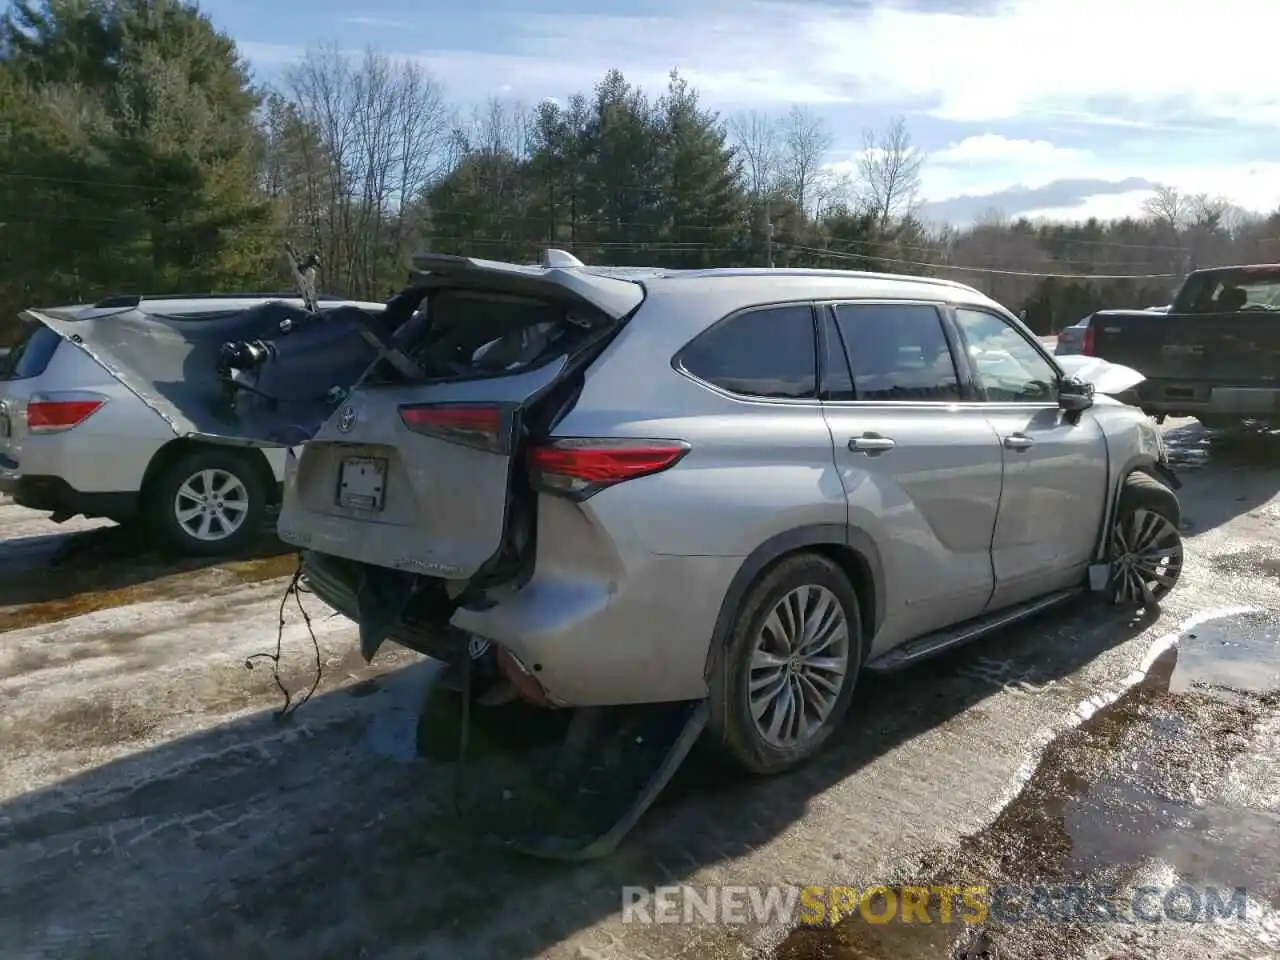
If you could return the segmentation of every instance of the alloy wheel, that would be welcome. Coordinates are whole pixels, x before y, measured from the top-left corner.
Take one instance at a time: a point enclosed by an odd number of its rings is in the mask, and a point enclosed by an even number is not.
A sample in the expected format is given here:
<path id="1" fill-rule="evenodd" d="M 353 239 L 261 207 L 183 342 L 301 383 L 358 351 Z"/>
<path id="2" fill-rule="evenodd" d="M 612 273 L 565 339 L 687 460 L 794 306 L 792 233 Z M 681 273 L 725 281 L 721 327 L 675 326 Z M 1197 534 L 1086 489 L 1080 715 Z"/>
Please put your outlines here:
<path id="1" fill-rule="evenodd" d="M 1163 515 L 1150 509 L 1139 508 L 1118 518 L 1113 528 L 1111 545 L 1113 600 L 1118 604 L 1141 602 L 1149 606 L 1157 604 L 1175 587 L 1183 566 L 1183 547 L 1180 533 L 1175 524 Z"/>
<path id="2" fill-rule="evenodd" d="M 250 508 L 249 493 L 242 479 L 227 471 L 219 469 L 204 469 L 187 478 L 178 488 L 174 501 L 175 518 L 182 529 L 195 540 L 213 542 L 225 539 L 237 532 L 244 523 Z"/>
<path id="3" fill-rule="evenodd" d="M 819 732 L 835 710 L 849 670 L 849 627 L 843 606 L 830 590 L 816 584 L 793 589 L 776 604 L 757 634 L 749 670 L 749 696 L 752 718 L 761 737 L 773 746 L 787 748 L 799 746 Z"/>

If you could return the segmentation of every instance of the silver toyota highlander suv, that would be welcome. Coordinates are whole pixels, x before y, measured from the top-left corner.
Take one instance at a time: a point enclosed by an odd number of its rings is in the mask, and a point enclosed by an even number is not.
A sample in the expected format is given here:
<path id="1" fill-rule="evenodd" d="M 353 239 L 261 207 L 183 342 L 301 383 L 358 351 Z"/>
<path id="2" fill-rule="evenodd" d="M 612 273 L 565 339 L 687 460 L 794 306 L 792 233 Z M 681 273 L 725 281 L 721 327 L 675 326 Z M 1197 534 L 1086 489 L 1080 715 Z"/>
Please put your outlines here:
<path id="1" fill-rule="evenodd" d="M 712 736 L 734 761 L 755 772 L 779 772 L 814 754 L 846 713 L 860 672 L 901 667 L 1092 589 L 1121 602 L 1154 604 L 1174 586 L 1182 566 L 1178 503 L 1159 431 L 1145 416 L 1064 372 L 1076 358 L 1054 359 L 1012 314 L 971 287 L 943 280 L 836 271 L 729 269 L 686 272 L 594 269 L 554 250 L 536 267 L 437 255 L 418 258 L 423 305 L 412 334 L 370 368 L 286 468 L 279 535 L 303 550 L 308 579 L 320 597 L 359 623 L 366 658 L 387 638 L 452 663 L 487 648 L 506 687 L 543 706 L 573 707 L 709 699 Z"/>

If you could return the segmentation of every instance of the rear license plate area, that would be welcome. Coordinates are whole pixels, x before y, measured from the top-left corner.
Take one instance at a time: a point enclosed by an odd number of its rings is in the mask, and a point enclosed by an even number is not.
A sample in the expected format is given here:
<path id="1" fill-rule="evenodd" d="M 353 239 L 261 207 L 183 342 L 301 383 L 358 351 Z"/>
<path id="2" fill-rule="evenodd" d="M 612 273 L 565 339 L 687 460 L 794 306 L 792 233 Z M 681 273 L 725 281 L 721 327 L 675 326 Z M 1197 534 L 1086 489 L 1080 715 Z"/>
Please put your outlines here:
<path id="1" fill-rule="evenodd" d="M 350 457 L 342 459 L 339 466 L 336 502 L 341 508 L 380 512 L 385 504 L 387 468 L 387 460 L 378 458 Z"/>

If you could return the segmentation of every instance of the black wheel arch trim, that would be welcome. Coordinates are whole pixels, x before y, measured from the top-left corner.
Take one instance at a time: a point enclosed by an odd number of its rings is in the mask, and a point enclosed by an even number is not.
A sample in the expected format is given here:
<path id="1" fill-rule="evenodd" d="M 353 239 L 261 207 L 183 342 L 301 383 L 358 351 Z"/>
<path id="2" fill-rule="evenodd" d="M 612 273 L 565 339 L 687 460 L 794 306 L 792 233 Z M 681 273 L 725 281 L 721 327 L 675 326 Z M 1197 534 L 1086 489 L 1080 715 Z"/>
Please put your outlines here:
<path id="1" fill-rule="evenodd" d="M 1139 456 L 1131 459 L 1118 474 L 1118 479 L 1111 492 L 1104 514 L 1104 521 L 1099 534 L 1095 562 L 1106 562 L 1109 549 L 1110 533 L 1118 513 L 1121 496 L 1129 476 L 1135 473 L 1145 473 L 1167 485 L 1178 506 L 1178 520 L 1181 521 L 1181 505 L 1174 491 L 1181 487 L 1181 483 L 1167 466 L 1148 456 Z"/>
<path id="2" fill-rule="evenodd" d="M 844 524 L 826 523 L 806 525 L 786 531 L 765 541 L 746 557 L 734 576 L 722 601 L 714 629 L 704 671 L 704 678 L 710 680 L 716 659 L 727 646 L 737 613 L 751 588 L 765 570 L 782 557 L 808 548 L 837 547 L 851 550 L 859 555 L 867 565 L 873 592 L 873 629 L 863 639 L 864 649 L 881 626 L 884 615 L 884 574 L 881 553 L 871 536 L 859 528 Z"/>

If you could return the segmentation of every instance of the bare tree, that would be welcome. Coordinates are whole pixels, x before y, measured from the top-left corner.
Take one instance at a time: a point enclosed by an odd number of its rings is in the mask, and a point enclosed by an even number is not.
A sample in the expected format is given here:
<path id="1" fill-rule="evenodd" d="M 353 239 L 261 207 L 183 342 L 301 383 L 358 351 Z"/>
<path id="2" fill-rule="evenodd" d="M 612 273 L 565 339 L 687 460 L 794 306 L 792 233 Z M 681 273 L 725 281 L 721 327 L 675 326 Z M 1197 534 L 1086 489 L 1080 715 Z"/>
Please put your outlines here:
<path id="1" fill-rule="evenodd" d="M 825 177 L 823 163 L 832 144 L 832 138 L 823 121 L 805 108 L 794 106 L 788 113 L 782 124 L 781 139 L 782 152 L 780 168 L 783 182 L 800 210 L 807 212 L 820 183 Z"/>
<path id="2" fill-rule="evenodd" d="M 415 252 L 409 248 L 421 224 L 411 222 L 411 213 L 428 188 L 448 170 L 449 115 L 442 86 L 419 64 L 410 62 L 401 66 L 391 113 L 393 154 L 397 169 L 394 197 L 397 207 L 389 254 L 393 263 L 402 264 Z"/>
<path id="3" fill-rule="evenodd" d="M 892 222 L 904 219 L 913 212 L 919 195 L 923 155 L 914 147 L 904 117 L 896 117 L 881 131 L 865 130 L 863 136 L 863 149 L 859 159 L 859 180 L 865 203 L 882 231 L 887 230 Z"/>
<path id="4" fill-rule="evenodd" d="M 1174 186 L 1159 184 L 1154 187 L 1151 195 L 1143 201 L 1142 210 L 1149 218 L 1166 227 L 1175 239 L 1187 223 L 1190 216 L 1190 200 Z"/>
<path id="5" fill-rule="evenodd" d="M 285 73 L 283 95 L 293 116 L 310 134 L 300 138 L 307 183 L 302 189 L 311 195 L 312 239 L 322 256 L 325 286 L 368 297 L 383 294 L 389 271 L 400 273 L 412 232 L 406 218 L 409 210 L 443 168 L 449 125 L 441 86 L 417 63 L 394 60 L 370 50 L 357 62 L 332 47 L 314 49 Z"/>
<path id="6" fill-rule="evenodd" d="M 758 197 L 772 193 L 777 188 L 783 151 L 781 141 L 779 125 L 776 119 L 761 111 L 753 110 L 734 115 L 728 122 L 728 130 L 733 144 L 744 161 L 743 169 L 746 189 L 750 195 Z"/>
<path id="7" fill-rule="evenodd" d="M 1229 231 L 1228 219 L 1233 213 L 1233 204 L 1226 197 L 1204 193 L 1198 193 L 1187 198 L 1187 217 L 1189 225 L 1212 231 Z"/>
<path id="8" fill-rule="evenodd" d="M 816 177 L 807 192 L 812 215 L 815 220 L 820 220 L 838 210 L 852 212 L 858 209 L 858 194 L 854 176 L 848 172 L 838 172 L 824 167 L 820 176 Z"/>

